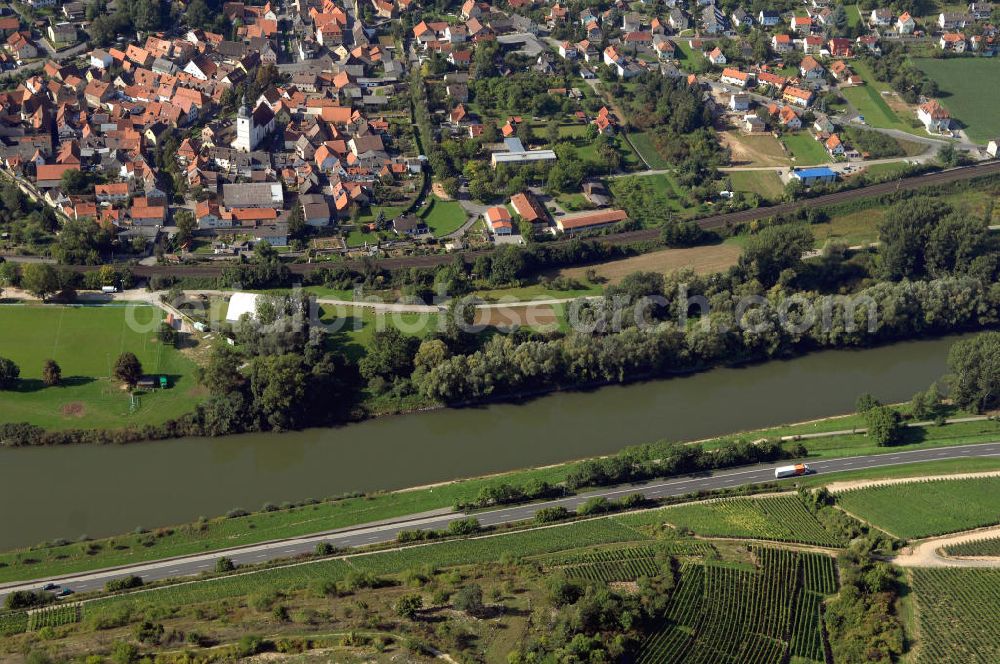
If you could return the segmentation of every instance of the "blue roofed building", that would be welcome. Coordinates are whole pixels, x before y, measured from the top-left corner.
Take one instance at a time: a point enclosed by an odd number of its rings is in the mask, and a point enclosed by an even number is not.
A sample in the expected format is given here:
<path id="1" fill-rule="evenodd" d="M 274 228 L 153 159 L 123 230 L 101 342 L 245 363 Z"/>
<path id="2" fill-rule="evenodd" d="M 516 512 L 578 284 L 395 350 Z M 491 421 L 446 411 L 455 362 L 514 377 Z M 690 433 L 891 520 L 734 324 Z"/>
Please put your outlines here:
<path id="1" fill-rule="evenodd" d="M 801 181 L 806 186 L 810 186 L 819 183 L 823 183 L 834 182 L 837 178 L 837 173 L 828 167 L 818 167 L 812 168 L 793 170 L 790 176 Z"/>

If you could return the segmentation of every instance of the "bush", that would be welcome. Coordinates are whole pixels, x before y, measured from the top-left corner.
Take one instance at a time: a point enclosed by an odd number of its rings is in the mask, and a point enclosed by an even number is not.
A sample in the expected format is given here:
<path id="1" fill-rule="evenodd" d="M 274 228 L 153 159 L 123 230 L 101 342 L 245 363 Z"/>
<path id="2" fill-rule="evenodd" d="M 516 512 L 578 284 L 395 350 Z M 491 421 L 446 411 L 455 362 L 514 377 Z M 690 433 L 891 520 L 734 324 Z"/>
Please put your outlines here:
<path id="1" fill-rule="evenodd" d="M 881 404 L 875 397 L 868 393 L 864 393 L 857 398 L 856 403 L 856 412 L 863 415 L 874 408 L 881 406 Z"/>
<path id="2" fill-rule="evenodd" d="M 143 643 L 155 644 L 159 644 L 164 634 L 164 627 L 161 623 L 156 623 L 146 620 L 139 625 L 136 630 L 136 636 L 137 640 Z"/>
<path id="3" fill-rule="evenodd" d="M 448 525 L 447 533 L 450 535 L 469 535 L 477 533 L 481 530 L 480 522 L 474 517 L 467 518 L 453 521 Z"/>
<path id="4" fill-rule="evenodd" d="M 20 373 L 19 367 L 11 360 L 0 357 L 0 389 L 11 389 L 15 386 Z"/>
<path id="5" fill-rule="evenodd" d="M 411 620 L 415 619 L 418 613 L 423 606 L 423 598 L 418 594 L 408 594 L 400 598 L 397 602 L 395 606 L 396 613 L 401 617 Z"/>
<path id="6" fill-rule="evenodd" d="M 612 510 L 613 507 L 607 498 L 598 496 L 589 499 L 578 507 L 577 512 L 580 515 L 587 515 L 602 514 Z"/>
<path id="7" fill-rule="evenodd" d="M 236 565 L 233 560 L 227 557 L 222 557 L 217 560 L 215 567 L 215 571 L 218 573 L 224 573 L 233 571 L 236 569 Z"/>
<path id="8" fill-rule="evenodd" d="M 461 588 L 454 594 L 453 605 L 456 610 L 461 611 L 473 616 L 481 615 L 485 607 L 483 600 L 483 592 L 481 587 L 477 584 L 471 584 Z"/>
<path id="9" fill-rule="evenodd" d="M 109 580 L 105 585 L 106 592 L 114 592 L 141 587 L 144 583 L 142 578 L 136 575 L 132 575 L 121 578 Z"/>
<path id="10" fill-rule="evenodd" d="M 48 594 L 41 591 L 15 591 L 6 596 L 4 606 L 9 610 L 28 608 L 44 605 L 52 601 L 52 597 Z"/>
<path id="11" fill-rule="evenodd" d="M 534 518 L 537 523 L 549 523 L 565 519 L 569 517 L 571 513 L 565 508 L 560 506 L 558 507 L 554 507 L 542 508 L 535 513 Z"/>

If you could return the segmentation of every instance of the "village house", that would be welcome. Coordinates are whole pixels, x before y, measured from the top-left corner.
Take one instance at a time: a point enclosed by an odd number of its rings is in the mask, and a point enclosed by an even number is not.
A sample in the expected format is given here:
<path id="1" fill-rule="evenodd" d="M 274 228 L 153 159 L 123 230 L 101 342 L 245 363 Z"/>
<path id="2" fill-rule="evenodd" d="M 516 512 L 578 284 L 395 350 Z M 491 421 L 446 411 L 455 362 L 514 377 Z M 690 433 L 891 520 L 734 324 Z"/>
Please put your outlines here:
<path id="1" fill-rule="evenodd" d="M 903 12 L 897 19 L 896 23 L 894 28 L 897 34 L 904 35 L 912 35 L 916 28 L 916 23 L 915 21 L 909 12 Z"/>
<path id="2" fill-rule="evenodd" d="M 782 98 L 787 102 L 803 108 L 809 107 L 813 101 L 814 95 L 813 91 L 791 86 L 789 86 L 784 89 Z"/>
<path id="3" fill-rule="evenodd" d="M 806 55 L 800 62 L 799 70 L 802 77 L 808 81 L 816 82 L 824 80 L 825 74 L 825 70 L 814 57 L 810 55 Z"/>
<path id="4" fill-rule="evenodd" d="M 513 225 L 512 218 L 508 209 L 504 206 L 494 206 L 488 208 L 483 214 L 484 218 L 489 229 L 494 235 L 511 235 L 513 231 Z"/>
<path id="5" fill-rule="evenodd" d="M 970 21 L 970 17 L 966 14 L 958 12 L 940 12 L 936 26 L 943 31 L 951 31 L 965 29 Z"/>
<path id="6" fill-rule="evenodd" d="M 750 96 L 746 93 L 734 93 L 730 96 L 730 100 L 728 106 L 729 110 L 736 112 L 749 110 L 750 104 Z"/>
<path id="7" fill-rule="evenodd" d="M 743 117 L 742 127 L 744 132 L 752 134 L 765 132 L 767 128 L 765 121 L 755 114 L 748 114 Z"/>
<path id="8" fill-rule="evenodd" d="M 757 20 L 759 25 L 763 27 L 775 27 L 781 23 L 781 16 L 780 12 L 773 10 L 761 10 L 758 15 Z"/>
<path id="9" fill-rule="evenodd" d="M 795 16 L 791 19 L 790 24 L 791 30 L 800 34 L 807 35 L 812 31 L 813 24 L 813 20 L 808 17 Z"/>
<path id="10" fill-rule="evenodd" d="M 791 36 L 784 34 L 777 34 L 771 37 L 771 48 L 778 54 L 790 52 L 795 48 Z"/>
<path id="11" fill-rule="evenodd" d="M 723 84 L 732 85 L 741 88 L 745 88 L 752 84 L 752 76 L 750 73 L 742 72 L 737 69 L 731 68 L 727 68 L 723 70 L 720 80 Z"/>
<path id="12" fill-rule="evenodd" d="M 791 131 L 797 131 L 802 128 L 802 124 L 801 119 L 797 113 L 789 106 L 783 106 L 778 111 L 778 121 L 781 126 Z"/>
<path id="13" fill-rule="evenodd" d="M 949 131 L 951 125 L 950 114 L 940 103 L 935 100 L 930 100 L 919 106 L 918 111 L 918 118 L 923 124 L 928 132 L 935 133 L 940 133 Z"/>
<path id="14" fill-rule="evenodd" d="M 891 9 L 885 8 L 875 8 L 870 12 L 868 24 L 876 28 L 885 28 L 891 25 L 893 21 L 893 13 Z"/>
<path id="15" fill-rule="evenodd" d="M 952 51 L 958 53 L 966 52 L 967 47 L 967 43 L 965 35 L 960 33 L 943 33 L 940 38 L 938 45 L 941 50 Z"/>
<path id="16" fill-rule="evenodd" d="M 841 140 L 838 135 L 833 134 L 825 141 L 824 146 L 828 154 L 832 157 L 839 157 L 844 156 L 845 148 Z"/>
<path id="17" fill-rule="evenodd" d="M 522 192 L 513 195 L 510 200 L 510 204 L 514 211 L 521 219 L 534 225 L 544 225 L 548 223 L 549 216 L 546 210 L 537 200 L 532 192 Z"/>

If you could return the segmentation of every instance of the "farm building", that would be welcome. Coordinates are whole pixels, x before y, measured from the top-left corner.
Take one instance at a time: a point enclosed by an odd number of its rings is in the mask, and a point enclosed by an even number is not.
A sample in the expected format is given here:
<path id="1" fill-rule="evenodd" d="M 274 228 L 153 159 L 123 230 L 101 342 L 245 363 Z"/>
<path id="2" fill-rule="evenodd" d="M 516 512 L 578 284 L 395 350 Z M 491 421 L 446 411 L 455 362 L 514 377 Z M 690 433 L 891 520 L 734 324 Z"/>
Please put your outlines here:
<path id="1" fill-rule="evenodd" d="M 809 186 L 819 183 L 835 182 L 837 176 L 836 172 L 827 167 L 818 167 L 798 170 L 793 170 L 791 176 L 801 181 L 804 185 Z"/>
<path id="2" fill-rule="evenodd" d="M 602 210 L 566 215 L 556 219 L 556 225 L 560 231 L 567 233 L 589 230 L 613 225 L 627 220 L 627 213 L 623 210 L 615 209 Z"/>
<path id="3" fill-rule="evenodd" d="M 529 150 L 525 149 L 521 141 L 515 137 L 503 139 L 507 150 L 499 152 L 494 152 L 491 156 L 491 163 L 494 168 L 501 163 L 517 164 L 538 161 L 556 160 L 557 156 L 553 150 Z"/>

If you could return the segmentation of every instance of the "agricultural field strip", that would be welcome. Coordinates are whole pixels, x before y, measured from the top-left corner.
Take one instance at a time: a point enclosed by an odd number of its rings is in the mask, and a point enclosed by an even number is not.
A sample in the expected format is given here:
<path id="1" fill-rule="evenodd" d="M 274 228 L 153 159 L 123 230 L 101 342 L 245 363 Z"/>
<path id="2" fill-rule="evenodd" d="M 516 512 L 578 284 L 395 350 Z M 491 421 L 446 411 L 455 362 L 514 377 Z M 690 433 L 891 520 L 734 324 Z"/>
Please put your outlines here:
<path id="1" fill-rule="evenodd" d="M 837 495 L 837 503 L 845 510 L 900 538 L 913 539 L 928 537 L 1000 524 L 1000 477 L 952 479 L 945 479 L 886 485 L 847 491 Z M 942 509 L 942 505 L 947 505 L 948 509 Z"/>
<path id="2" fill-rule="evenodd" d="M 1000 570 L 966 569 L 914 568 L 912 572 L 912 585 L 917 601 L 921 636 L 915 664 L 994 664 L 1000 660 L 1000 623 L 997 619 L 997 608 L 1000 604 Z"/>
<path id="3" fill-rule="evenodd" d="M 642 664 L 686 664 L 704 661 L 761 664 L 785 661 L 787 652 L 816 661 L 823 661 L 819 605 L 827 591 L 834 592 L 836 588 L 833 559 L 822 554 L 799 553 L 778 549 L 754 547 L 753 552 L 759 563 L 759 569 L 751 571 L 708 563 L 703 564 L 685 563 L 681 569 L 681 580 L 673 595 L 666 615 L 667 623 L 663 629 L 651 635 L 642 646 L 638 661 Z"/>
<path id="4" fill-rule="evenodd" d="M 675 526 L 688 528 L 703 536 L 738 537 L 767 539 L 825 546 L 840 546 L 840 542 L 819 523 L 795 494 L 788 495 L 752 498 L 728 498 L 706 503 L 699 503 L 663 508 L 663 519 Z"/>
<path id="5" fill-rule="evenodd" d="M 984 538 L 969 541 L 944 547 L 945 554 L 949 556 L 968 557 L 1000 557 L 1000 537 L 984 537 Z"/>

